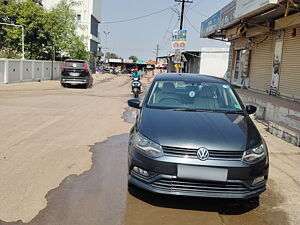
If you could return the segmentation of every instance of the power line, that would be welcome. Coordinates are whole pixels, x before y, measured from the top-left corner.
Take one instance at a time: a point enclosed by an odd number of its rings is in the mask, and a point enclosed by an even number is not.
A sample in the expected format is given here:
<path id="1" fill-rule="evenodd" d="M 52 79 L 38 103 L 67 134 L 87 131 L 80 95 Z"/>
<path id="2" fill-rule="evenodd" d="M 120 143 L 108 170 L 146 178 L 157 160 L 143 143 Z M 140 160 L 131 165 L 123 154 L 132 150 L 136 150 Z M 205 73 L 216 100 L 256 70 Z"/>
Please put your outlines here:
<path id="1" fill-rule="evenodd" d="M 168 10 L 175 6 L 177 6 L 175 5 L 177 4 L 173 5 L 164 9 L 158 11 L 152 12 L 152 13 L 137 17 L 129 19 L 122 20 L 116 21 L 102 22 L 102 24 L 110 24 L 119 23 L 128 22 L 144 18 L 149 17 L 153 15 L 155 15 Z"/>
<path id="2" fill-rule="evenodd" d="M 200 33 L 200 32 L 191 22 L 186 15 L 184 16 L 186 20 L 194 30 L 198 33 Z"/>
<path id="3" fill-rule="evenodd" d="M 168 51 L 170 49 L 168 48 L 167 50 L 166 46 L 171 39 L 172 37 L 172 35 L 169 36 L 169 37 L 165 42 L 162 47 L 164 49 Z M 174 26 L 172 30 L 176 29 L 177 25 L 178 27 L 179 21 L 178 19 Z"/>
<path id="4" fill-rule="evenodd" d="M 172 24 L 175 13 L 172 13 L 172 15 L 167 28 L 163 37 L 161 45 L 162 44 L 163 44 L 166 39 L 168 33 L 171 25 Z"/>
<path id="5" fill-rule="evenodd" d="M 192 8 L 190 8 L 190 10 L 199 15 L 203 17 L 209 18 L 210 17 L 206 15 L 197 11 Z"/>

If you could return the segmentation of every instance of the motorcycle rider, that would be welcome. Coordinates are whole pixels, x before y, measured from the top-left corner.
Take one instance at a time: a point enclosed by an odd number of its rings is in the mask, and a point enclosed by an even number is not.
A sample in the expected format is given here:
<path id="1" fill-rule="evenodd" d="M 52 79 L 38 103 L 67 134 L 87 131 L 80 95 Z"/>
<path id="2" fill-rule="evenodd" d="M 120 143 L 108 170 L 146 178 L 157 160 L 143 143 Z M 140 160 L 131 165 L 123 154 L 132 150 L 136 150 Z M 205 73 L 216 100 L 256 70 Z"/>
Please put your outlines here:
<path id="1" fill-rule="evenodd" d="M 132 78 L 141 78 L 141 74 L 138 69 L 139 68 L 135 68 L 133 71 L 132 76 Z"/>
<path id="2" fill-rule="evenodd" d="M 135 70 L 134 68 L 131 76 L 133 80 L 133 78 L 137 78 L 141 79 L 141 72 L 137 69 L 139 68 L 135 68 Z M 141 85 L 141 89 L 140 90 L 142 94 L 143 92 L 143 88 L 142 83 L 140 80 Z"/>

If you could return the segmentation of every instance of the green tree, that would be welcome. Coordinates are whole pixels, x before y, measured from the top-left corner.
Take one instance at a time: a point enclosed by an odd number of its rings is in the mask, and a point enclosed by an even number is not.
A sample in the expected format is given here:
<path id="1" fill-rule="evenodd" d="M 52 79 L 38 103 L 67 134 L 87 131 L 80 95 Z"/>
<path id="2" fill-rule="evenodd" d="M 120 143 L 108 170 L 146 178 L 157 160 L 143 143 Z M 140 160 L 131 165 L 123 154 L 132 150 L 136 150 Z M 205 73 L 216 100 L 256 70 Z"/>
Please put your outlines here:
<path id="1" fill-rule="evenodd" d="M 26 58 L 35 59 L 43 59 L 49 57 L 49 49 L 50 37 L 49 33 L 45 28 L 47 22 L 47 13 L 33 1 L 23 1 L 18 3 L 14 1 L 10 0 L 0 0 L 0 21 L 5 23 L 23 25 L 25 29 L 25 46 Z M 0 40 L 2 44 L 0 47 L 0 52 L 6 52 L 7 55 L 21 55 L 22 44 L 21 40 L 22 36 L 22 32 L 20 28 L 4 25 L 0 25 Z"/>
<path id="2" fill-rule="evenodd" d="M 52 39 L 52 45 L 55 46 L 55 52 L 59 53 L 61 57 L 67 57 L 79 59 L 86 59 L 86 60 L 90 59 L 90 53 L 88 52 L 84 43 L 86 37 L 77 35 L 78 26 L 76 22 L 76 15 L 70 5 L 74 3 L 69 3 L 65 0 L 61 0 L 49 13 L 50 19 L 50 23 L 48 24 L 48 28 L 51 34 Z"/>
<path id="3" fill-rule="evenodd" d="M 117 54 L 108 52 L 106 54 L 106 58 L 109 59 L 119 59 L 119 56 Z"/>
<path id="4" fill-rule="evenodd" d="M 129 58 L 131 61 L 132 59 L 134 63 L 139 59 L 135 56 L 130 56 Z"/>
<path id="5" fill-rule="evenodd" d="M 64 57 L 90 60 L 90 54 L 88 51 L 84 42 L 85 37 L 77 35 L 78 26 L 75 19 L 75 14 L 71 9 L 71 4 L 64 0 L 60 1 L 49 13 L 39 6 L 40 1 L 36 0 L 28 0 L 17 2 L 14 0 L 0 0 L 0 21 L 5 23 L 23 25 L 25 29 L 25 48 L 26 58 L 33 59 L 52 59 L 53 52 L 57 59 Z M 21 41 L 21 30 L 22 29 L 4 25 L 0 25 L 0 55 L 11 57 L 20 57 L 22 48 Z"/>

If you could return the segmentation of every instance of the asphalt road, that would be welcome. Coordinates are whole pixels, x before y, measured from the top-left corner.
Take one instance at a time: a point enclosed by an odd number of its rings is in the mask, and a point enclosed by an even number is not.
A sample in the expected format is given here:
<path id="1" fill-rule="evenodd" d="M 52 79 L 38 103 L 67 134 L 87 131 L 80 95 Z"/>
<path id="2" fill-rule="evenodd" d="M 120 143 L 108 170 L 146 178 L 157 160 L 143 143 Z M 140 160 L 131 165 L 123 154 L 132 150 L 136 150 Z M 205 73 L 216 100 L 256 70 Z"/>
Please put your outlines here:
<path id="1" fill-rule="evenodd" d="M 134 187 L 127 188 L 127 142 L 129 129 L 133 120 L 134 110 L 128 110 L 125 103 L 131 96 L 128 76 L 101 75 L 95 79 L 95 86 L 91 89 L 62 89 L 56 81 L 6 85 L 0 86 L 0 225 L 34 224 L 39 225 L 122 225 L 155 225 L 199 224 L 266 225 L 300 224 L 300 195 L 299 191 L 300 181 L 300 149 L 284 142 L 266 132 L 264 124 L 256 123 L 268 143 L 271 163 L 270 178 L 267 191 L 262 194 L 259 201 L 244 201 L 164 196 L 152 194 Z M 142 83 L 148 83 L 146 78 Z"/>

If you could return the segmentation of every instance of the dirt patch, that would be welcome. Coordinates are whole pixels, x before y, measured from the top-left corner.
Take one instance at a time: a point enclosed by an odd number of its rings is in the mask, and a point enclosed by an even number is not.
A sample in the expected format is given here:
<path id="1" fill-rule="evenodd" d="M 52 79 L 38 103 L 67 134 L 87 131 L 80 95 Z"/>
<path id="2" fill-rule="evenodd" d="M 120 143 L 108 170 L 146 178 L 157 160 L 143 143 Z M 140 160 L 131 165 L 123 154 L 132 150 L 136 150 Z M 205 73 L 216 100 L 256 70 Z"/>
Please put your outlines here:
<path id="1" fill-rule="evenodd" d="M 127 179 L 127 147 L 128 135 L 127 134 L 116 136 L 110 138 L 106 141 L 95 145 L 90 150 L 93 154 L 92 158 L 93 164 L 90 170 L 78 176 L 74 175 L 69 176 L 56 188 L 50 191 L 46 196 L 47 202 L 47 207 L 41 211 L 33 220 L 28 223 L 23 223 L 20 221 L 7 223 L 0 220 L 0 225 L 21 225 L 25 224 L 32 225 L 71 225 L 80 224 L 97 225 L 101 224 L 110 225 L 121 225 L 126 209 Z"/>

